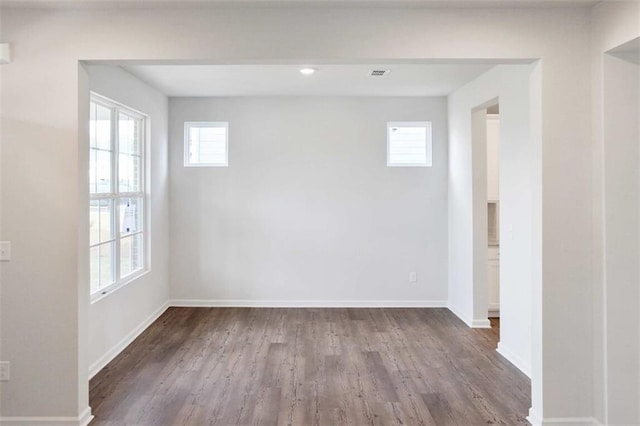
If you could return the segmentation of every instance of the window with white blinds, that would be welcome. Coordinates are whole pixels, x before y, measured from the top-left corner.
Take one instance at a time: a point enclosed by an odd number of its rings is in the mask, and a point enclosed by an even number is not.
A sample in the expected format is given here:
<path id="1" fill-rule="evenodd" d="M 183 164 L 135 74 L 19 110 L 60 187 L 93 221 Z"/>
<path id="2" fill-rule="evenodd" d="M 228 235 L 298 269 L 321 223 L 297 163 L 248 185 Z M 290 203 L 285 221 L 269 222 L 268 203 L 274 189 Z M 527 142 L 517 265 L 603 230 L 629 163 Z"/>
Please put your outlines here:
<path id="1" fill-rule="evenodd" d="M 387 167 L 430 167 L 432 164 L 431 122 L 389 122 L 387 125 Z"/>
<path id="2" fill-rule="evenodd" d="M 224 167 L 228 166 L 228 123 L 224 122 L 186 122 L 184 126 L 185 132 L 185 158 L 184 162 L 185 166 L 220 166 Z"/>

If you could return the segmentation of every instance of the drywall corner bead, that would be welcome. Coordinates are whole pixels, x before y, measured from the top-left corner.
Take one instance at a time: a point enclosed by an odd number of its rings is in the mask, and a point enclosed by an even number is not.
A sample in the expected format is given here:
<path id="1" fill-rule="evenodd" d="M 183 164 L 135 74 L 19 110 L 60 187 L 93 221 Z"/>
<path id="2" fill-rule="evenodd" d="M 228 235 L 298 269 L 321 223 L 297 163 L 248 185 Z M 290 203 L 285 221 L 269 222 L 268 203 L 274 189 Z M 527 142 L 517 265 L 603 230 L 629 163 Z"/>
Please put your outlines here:
<path id="1" fill-rule="evenodd" d="M 11 55 L 10 44 L 8 43 L 0 43 L 0 64 L 7 64 L 11 62 Z"/>

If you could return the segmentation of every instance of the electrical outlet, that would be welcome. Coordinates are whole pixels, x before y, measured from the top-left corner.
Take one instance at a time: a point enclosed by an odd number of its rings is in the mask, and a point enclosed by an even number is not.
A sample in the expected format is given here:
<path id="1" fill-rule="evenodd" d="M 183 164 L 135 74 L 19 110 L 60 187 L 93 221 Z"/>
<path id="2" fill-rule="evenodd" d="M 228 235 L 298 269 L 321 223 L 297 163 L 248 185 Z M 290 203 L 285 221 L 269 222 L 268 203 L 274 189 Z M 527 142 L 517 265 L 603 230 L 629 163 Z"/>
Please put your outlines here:
<path id="1" fill-rule="evenodd" d="M 416 283 L 417 281 L 417 273 L 415 272 L 410 272 L 409 275 L 409 282 L 412 283 Z"/>
<path id="2" fill-rule="evenodd" d="M 0 364 L 0 382 L 5 382 L 10 380 L 10 362 L 8 361 L 1 361 Z"/>

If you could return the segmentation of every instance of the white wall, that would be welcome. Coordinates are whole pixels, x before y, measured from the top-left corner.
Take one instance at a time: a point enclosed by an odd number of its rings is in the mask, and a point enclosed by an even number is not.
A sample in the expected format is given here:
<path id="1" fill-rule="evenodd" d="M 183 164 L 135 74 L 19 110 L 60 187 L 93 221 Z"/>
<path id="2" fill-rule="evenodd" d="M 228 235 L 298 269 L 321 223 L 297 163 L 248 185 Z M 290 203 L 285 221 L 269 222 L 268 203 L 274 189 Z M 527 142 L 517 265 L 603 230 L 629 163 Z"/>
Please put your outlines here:
<path id="1" fill-rule="evenodd" d="M 640 100 L 638 66 L 610 56 L 606 52 L 640 36 L 640 3 L 628 1 L 624 2 L 603 2 L 595 7 L 592 12 L 593 136 L 593 262 L 594 280 L 593 284 L 594 318 L 594 417 L 604 424 L 640 423 L 640 374 L 638 341 L 640 332 L 639 302 L 640 273 L 637 269 L 640 225 L 638 201 L 639 186 L 638 181 L 639 130 Z"/>
<path id="2" fill-rule="evenodd" d="M 581 8 L 489 9 L 406 8 L 239 8 L 89 10 L 3 9 L 0 38 L 14 44 L 14 62 L 3 67 L 0 97 L 2 105 L 2 239 L 13 241 L 13 261 L 3 266 L 1 311 L 2 359 L 12 361 L 12 381 L 2 384 L 2 416 L 76 416 L 87 408 L 86 347 L 78 337 L 88 319 L 84 305 L 89 285 L 78 278 L 80 221 L 82 176 L 78 154 L 80 138 L 78 100 L 85 88 L 77 60 L 185 60 L 212 63 L 285 63 L 336 61 L 371 61 L 385 59 L 543 58 L 537 79 L 542 88 L 538 96 L 542 101 L 540 128 L 534 128 L 542 141 L 538 148 L 544 155 L 535 170 L 544 172 L 539 191 L 542 216 L 538 224 L 543 269 L 533 272 L 540 284 L 535 294 L 534 324 L 539 331 L 537 348 L 543 348 L 544 363 L 533 369 L 534 407 L 539 416 L 560 418 L 592 415 L 592 387 L 580 385 L 591 380 L 591 321 L 565 320 L 589 315 L 591 304 L 585 284 L 590 282 L 591 247 L 589 90 L 589 10 Z"/>
<path id="3" fill-rule="evenodd" d="M 340 97 L 241 98 L 174 98 L 170 99 L 172 257 L 171 266 L 172 298 L 219 304 L 283 304 L 446 306 L 447 292 L 447 160 L 446 98 Z M 433 167 L 386 167 L 386 125 L 388 121 L 431 121 L 433 128 Z M 185 121 L 229 121 L 230 147 L 228 168 L 184 168 L 183 139 Z M 408 278 L 411 271 L 417 272 L 418 282 L 410 285 Z"/>
<path id="4" fill-rule="evenodd" d="M 487 209 L 486 205 L 487 171 L 486 111 L 482 109 L 475 111 L 472 119 L 472 110 L 497 97 L 500 103 L 500 128 L 501 142 L 499 147 L 500 169 L 499 181 L 500 215 L 500 336 L 499 351 L 526 374 L 531 375 L 532 307 L 532 271 L 535 266 L 532 262 L 533 196 L 532 180 L 533 154 L 530 117 L 530 76 L 534 65 L 501 65 L 478 77 L 449 96 L 450 153 L 449 210 L 449 302 L 455 312 L 470 325 L 483 324 L 487 321 Z"/>
<path id="5" fill-rule="evenodd" d="M 487 199 L 492 201 L 499 200 L 499 152 L 500 126 L 499 115 L 495 114 L 487 114 Z"/>
<path id="6" fill-rule="evenodd" d="M 130 74 L 117 67 L 105 66 L 87 66 L 90 90 L 144 113 L 148 115 L 150 129 L 148 149 L 149 162 L 147 172 L 149 196 L 148 200 L 150 235 L 150 268 L 148 273 L 90 305 L 88 322 L 89 326 L 88 355 L 90 373 L 95 373 L 100 369 L 129 342 L 140 325 L 145 324 L 163 308 L 169 296 L 169 198 L 168 175 L 168 98 L 145 84 Z M 88 154 L 88 147 L 84 151 Z"/>
<path id="7" fill-rule="evenodd" d="M 500 135 L 500 120 L 498 114 L 487 114 L 486 119 L 487 166 L 487 201 L 499 201 L 499 157 Z M 499 315 L 500 294 L 499 283 L 499 251 L 499 246 L 489 246 L 488 253 L 488 302 L 489 316 Z M 496 207 L 499 219 L 500 206 L 499 202 Z"/>
<path id="8" fill-rule="evenodd" d="M 638 221 L 638 202 L 640 198 L 638 153 L 640 134 L 638 127 L 638 65 L 607 55 L 604 60 L 604 186 L 605 207 L 604 216 L 605 240 L 605 266 L 604 283 L 606 294 L 605 312 L 607 395 L 608 414 L 607 419 L 611 424 L 640 424 L 637 405 L 639 392 L 638 373 L 640 318 L 640 281 L 638 273 L 638 234 L 640 227 Z"/>

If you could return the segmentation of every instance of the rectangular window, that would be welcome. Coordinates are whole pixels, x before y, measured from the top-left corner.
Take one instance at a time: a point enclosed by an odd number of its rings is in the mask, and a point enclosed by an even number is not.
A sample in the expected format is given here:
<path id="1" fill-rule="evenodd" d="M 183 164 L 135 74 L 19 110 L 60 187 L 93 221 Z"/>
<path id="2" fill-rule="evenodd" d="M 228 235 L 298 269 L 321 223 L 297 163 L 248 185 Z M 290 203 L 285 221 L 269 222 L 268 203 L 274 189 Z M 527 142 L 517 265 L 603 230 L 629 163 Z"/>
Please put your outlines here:
<path id="1" fill-rule="evenodd" d="M 90 288 L 92 297 L 102 294 L 135 278 L 146 270 L 146 229 L 144 172 L 145 166 L 145 139 L 146 117 L 141 113 L 92 93 L 90 105 L 90 159 L 89 163 L 90 221 Z"/>
<path id="2" fill-rule="evenodd" d="M 431 122 L 389 122 L 387 125 L 387 167 L 430 167 L 432 164 L 432 151 Z"/>
<path id="3" fill-rule="evenodd" d="M 224 167 L 228 166 L 228 123 L 224 122 L 186 122 L 184 126 L 184 135 L 185 151 L 184 166 L 220 166 Z"/>

